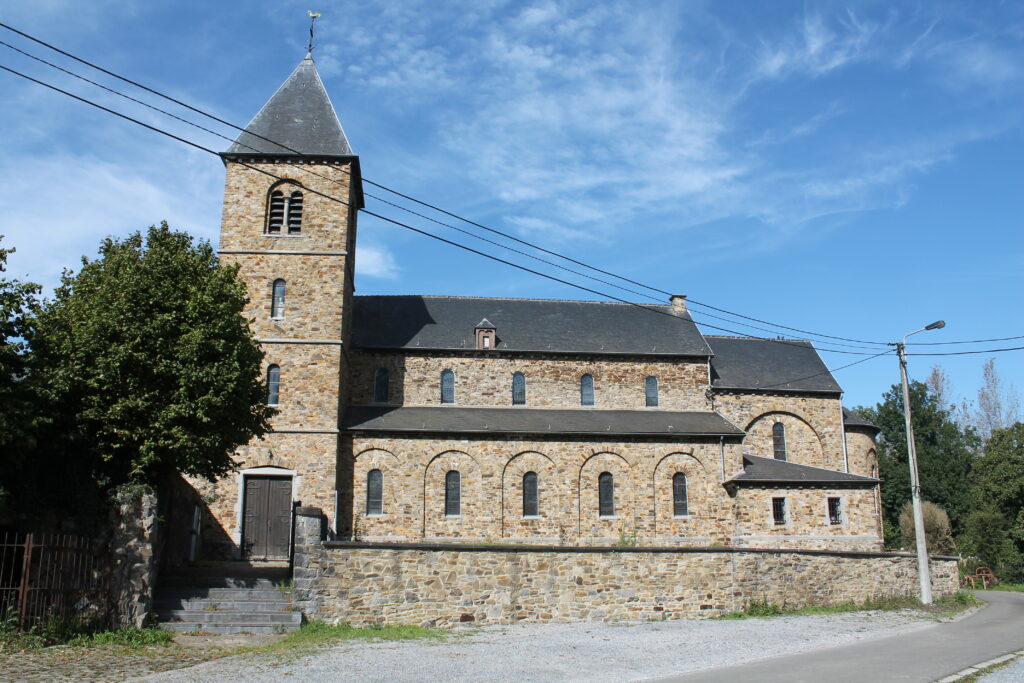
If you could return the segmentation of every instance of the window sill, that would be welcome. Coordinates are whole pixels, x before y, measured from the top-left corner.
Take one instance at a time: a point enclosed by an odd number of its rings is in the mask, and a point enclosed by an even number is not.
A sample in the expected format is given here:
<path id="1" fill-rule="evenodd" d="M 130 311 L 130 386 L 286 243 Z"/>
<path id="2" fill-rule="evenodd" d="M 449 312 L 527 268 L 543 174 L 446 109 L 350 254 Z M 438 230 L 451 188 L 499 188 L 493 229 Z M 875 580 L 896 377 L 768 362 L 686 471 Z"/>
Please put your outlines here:
<path id="1" fill-rule="evenodd" d="M 378 519 L 387 517 L 387 513 L 366 513 L 363 518 L 370 519 Z"/>
<path id="2" fill-rule="evenodd" d="M 530 520 L 534 520 L 543 518 L 539 515 L 523 515 L 522 514 L 521 519 Z"/>
<path id="3" fill-rule="evenodd" d="M 600 520 L 612 520 L 619 519 L 619 515 L 599 515 L 598 518 Z"/>
<path id="4" fill-rule="evenodd" d="M 461 519 L 462 515 L 461 514 L 455 515 L 449 515 L 447 514 L 443 516 L 446 519 Z"/>
<path id="5" fill-rule="evenodd" d="M 673 515 L 673 519 L 684 520 L 688 520 L 692 519 L 696 516 L 691 514 L 688 514 L 684 515 Z"/>
<path id="6" fill-rule="evenodd" d="M 302 234 L 281 234 L 267 233 L 263 233 L 263 237 L 276 238 L 292 238 L 290 239 L 298 238 L 302 238 L 308 235 Z"/>

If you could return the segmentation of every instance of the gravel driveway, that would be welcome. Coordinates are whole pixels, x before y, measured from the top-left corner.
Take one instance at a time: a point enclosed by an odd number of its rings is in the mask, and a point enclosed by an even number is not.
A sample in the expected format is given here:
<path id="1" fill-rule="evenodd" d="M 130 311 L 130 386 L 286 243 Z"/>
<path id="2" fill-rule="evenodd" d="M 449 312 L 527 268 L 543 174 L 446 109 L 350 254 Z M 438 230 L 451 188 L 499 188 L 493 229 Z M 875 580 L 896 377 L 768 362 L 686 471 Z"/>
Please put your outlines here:
<path id="1" fill-rule="evenodd" d="M 934 623 L 933 617 L 907 610 L 899 612 L 861 612 L 832 615 L 720 621 L 679 621 L 620 624 L 592 623 L 554 624 L 528 624 L 457 630 L 442 640 L 370 643 L 350 642 L 304 655 L 243 655 L 210 662 L 187 669 L 151 675 L 137 681 L 276 681 L 291 679 L 311 683 L 315 681 L 411 681 L 436 680 L 459 681 L 562 681 L 571 680 L 610 681 L 641 680 L 814 649 L 923 628 Z"/>

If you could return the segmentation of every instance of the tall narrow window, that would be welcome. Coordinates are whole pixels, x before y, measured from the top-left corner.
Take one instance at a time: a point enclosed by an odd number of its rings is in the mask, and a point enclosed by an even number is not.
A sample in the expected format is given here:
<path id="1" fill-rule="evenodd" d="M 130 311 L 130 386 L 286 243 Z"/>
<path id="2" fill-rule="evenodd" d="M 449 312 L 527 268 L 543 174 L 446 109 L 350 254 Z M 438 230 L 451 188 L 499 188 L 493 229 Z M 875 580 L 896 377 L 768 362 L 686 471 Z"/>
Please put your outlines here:
<path id="1" fill-rule="evenodd" d="M 524 374 L 520 372 L 513 373 L 512 384 L 512 405 L 526 405 L 526 379 Z"/>
<path id="2" fill-rule="evenodd" d="M 774 524 L 778 525 L 782 525 L 786 524 L 786 500 L 783 496 L 776 498 L 772 498 L 772 511 Z"/>
<path id="3" fill-rule="evenodd" d="M 280 383 L 280 368 L 276 365 L 269 365 L 267 372 L 267 386 L 268 392 L 267 405 L 279 405 Z"/>
<path id="4" fill-rule="evenodd" d="M 366 515 L 378 515 L 383 514 L 383 476 L 381 470 L 377 469 L 373 469 L 368 472 L 367 479 L 367 488 Z"/>
<path id="5" fill-rule="evenodd" d="M 453 370 L 447 369 L 442 371 L 441 376 L 441 404 L 455 404 L 455 376 Z"/>
<path id="6" fill-rule="evenodd" d="M 451 470 L 446 473 L 445 480 L 445 516 L 459 516 L 461 513 L 461 479 L 459 471 Z"/>
<path id="7" fill-rule="evenodd" d="M 389 373 L 387 369 L 383 368 L 376 368 L 374 376 L 374 395 L 373 399 L 375 403 L 387 403 L 389 400 Z"/>
<path id="8" fill-rule="evenodd" d="M 289 235 L 299 234 L 301 230 L 303 199 L 302 191 L 293 191 L 285 201 L 285 206 L 287 218 L 287 227 Z"/>
<path id="9" fill-rule="evenodd" d="M 831 525 L 839 525 L 842 523 L 841 510 L 841 499 L 837 497 L 831 497 L 827 498 L 829 521 Z"/>
<path id="10" fill-rule="evenodd" d="M 604 517 L 613 517 L 615 514 L 614 489 L 614 484 L 613 475 L 608 472 L 604 472 L 599 475 L 598 481 L 599 505 L 599 516 Z"/>
<path id="11" fill-rule="evenodd" d="M 645 403 L 646 407 L 659 407 L 659 395 L 658 378 L 650 376 L 645 379 Z"/>
<path id="12" fill-rule="evenodd" d="M 271 318 L 280 319 L 284 317 L 286 282 L 282 279 L 276 279 L 273 283 L 272 290 L 271 313 Z"/>
<path id="13" fill-rule="evenodd" d="M 536 473 L 531 471 L 523 474 L 523 516 L 528 517 L 537 516 L 539 507 L 538 498 L 538 477 Z"/>
<path id="14" fill-rule="evenodd" d="M 595 404 L 594 397 L 594 380 L 592 374 L 584 374 L 581 378 L 580 382 L 581 404 L 583 406 L 592 406 Z"/>
<path id="15" fill-rule="evenodd" d="M 680 472 L 673 475 L 673 513 L 675 517 L 683 517 L 689 514 L 688 507 L 687 484 L 686 475 Z"/>
<path id="16" fill-rule="evenodd" d="M 783 461 L 787 460 L 787 455 L 785 431 L 784 425 L 780 422 L 776 422 L 773 426 L 772 430 L 773 436 L 773 442 L 774 458 Z"/>
<path id="17" fill-rule="evenodd" d="M 285 201 L 284 194 L 279 190 L 275 190 L 271 193 L 268 215 L 267 233 L 272 234 L 280 234 L 284 223 L 285 209 Z"/>

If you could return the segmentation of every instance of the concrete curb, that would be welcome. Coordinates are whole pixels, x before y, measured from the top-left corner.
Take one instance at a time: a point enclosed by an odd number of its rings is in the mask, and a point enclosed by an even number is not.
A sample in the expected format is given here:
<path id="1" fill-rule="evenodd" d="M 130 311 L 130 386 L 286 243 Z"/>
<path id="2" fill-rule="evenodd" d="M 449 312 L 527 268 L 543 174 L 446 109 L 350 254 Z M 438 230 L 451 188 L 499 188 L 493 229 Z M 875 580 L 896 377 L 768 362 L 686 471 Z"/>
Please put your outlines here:
<path id="1" fill-rule="evenodd" d="M 979 673 L 989 667 L 1010 662 L 1024 655 L 1024 649 L 979 663 L 936 681 L 936 683 L 953 683 L 961 680 L 971 675 Z"/>

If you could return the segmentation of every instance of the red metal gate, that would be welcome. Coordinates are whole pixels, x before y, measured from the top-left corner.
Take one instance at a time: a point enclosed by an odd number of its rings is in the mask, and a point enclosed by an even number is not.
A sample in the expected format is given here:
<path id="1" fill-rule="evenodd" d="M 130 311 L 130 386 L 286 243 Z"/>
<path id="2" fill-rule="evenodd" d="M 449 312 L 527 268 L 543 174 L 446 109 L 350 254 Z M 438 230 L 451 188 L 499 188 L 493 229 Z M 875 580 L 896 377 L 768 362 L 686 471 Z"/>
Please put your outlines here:
<path id="1" fill-rule="evenodd" d="M 2 532 L 0 536 L 0 619 L 25 631 L 46 620 L 59 618 L 104 619 L 109 615 L 105 572 L 99 568 L 91 539 L 66 534 Z"/>

